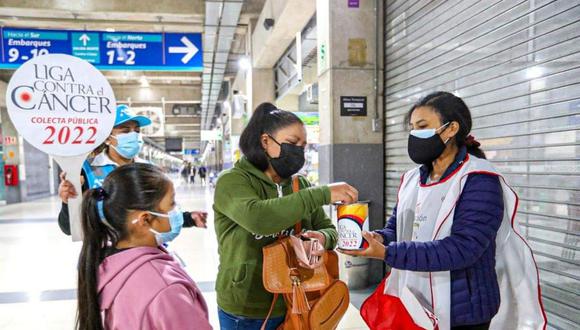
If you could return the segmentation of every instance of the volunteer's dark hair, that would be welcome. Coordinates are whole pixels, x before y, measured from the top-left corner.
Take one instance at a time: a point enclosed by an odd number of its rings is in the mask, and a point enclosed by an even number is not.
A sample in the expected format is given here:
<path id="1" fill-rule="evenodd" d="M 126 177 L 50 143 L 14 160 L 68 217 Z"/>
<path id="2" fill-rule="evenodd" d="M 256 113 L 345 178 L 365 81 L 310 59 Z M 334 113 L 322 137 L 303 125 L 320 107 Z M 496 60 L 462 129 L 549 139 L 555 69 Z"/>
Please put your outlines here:
<path id="1" fill-rule="evenodd" d="M 128 233 L 126 225 L 128 213 L 132 210 L 155 210 L 170 188 L 170 181 L 158 167 L 149 164 L 135 163 L 119 167 L 108 175 L 101 189 L 91 189 L 85 192 L 83 197 L 81 223 L 83 236 L 83 243 L 78 266 L 78 303 L 76 328 L 84 330 L 103 330 L 97 288 L 97 277 L 98 267 L 105 257 L 106 250 L 115 246 L 119 240 L 126 238 Z M 103 200 L 103 207 L 106 223 L 101 220 L 97 208 L 98 200 Z"/>
<path id="2" fill-rule="evenodd" d="M 292 112 L 279 109 L 274 105 L 270 103 L 261 103 L 255 110 L 250 120 L 241 135 L 239 145 L 241 150 L 247 159 L 255 166 L 263 172 L 268 168 L 268 159 L 262 146 L 261 139 L 262 134 L 274 135 L 279 130 L 294 124 L 303 124 L 300 118 Z"/>
<path id="3" fill-rule="evenodd" d="M 108 150 L 108 145 L 105 143 L 103 143 L 100 145 L 95 149 L 91 152 L 91 157 L 95 157 L 101 153 L 106 150 Z"/>
<path id="4" fill-rule="evenodd" d="M 462 99 L 449 92 L 437 91 L 426 96 L 418 102 L 414 104 L 405 117 L 405 124 L 409 123 L 410 117 L 415 109 L 421 107 L 430 107 L 437 113 L 440 118 L 442 124 L 454 121 L 458 123 L 460 127 L 454 139 L 458 147 L 466 146 L 468 153 L 480 158 L 486 159 L 484 151 L 479 148 L 479 144 L 472 139 L 468 139 L 472 126 L 472 119 L 470 111 L 468 107 Z"/>

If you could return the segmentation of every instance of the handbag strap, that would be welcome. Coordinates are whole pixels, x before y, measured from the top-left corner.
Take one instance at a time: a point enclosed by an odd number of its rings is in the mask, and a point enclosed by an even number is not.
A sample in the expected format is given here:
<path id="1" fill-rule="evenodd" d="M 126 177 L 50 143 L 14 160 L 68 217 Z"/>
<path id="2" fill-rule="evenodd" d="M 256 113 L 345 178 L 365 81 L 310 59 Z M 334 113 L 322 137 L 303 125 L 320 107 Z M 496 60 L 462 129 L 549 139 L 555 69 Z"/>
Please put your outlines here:
<path id="1" fill-rule="evenodd" d="M 276 303 L 279 297 L 279 294 L 274 294 L 274 297 L 272 302 L 267 316 L 261 328 L 261 330 L 265 330 L 268 321 L 271 316 L 272 313 Z M 300 191 L 300 185 L 299 176 L 295 175 L 297 176 L 293 176 L 292 181 L 292 185 L 293 193 L 296 193 Z M 301 232 L 302 228 L 302 225 L 300 220 L 299 222 L 295 224 L 294 228 L 295 234 L 297 234 Z M 282 239 L 281 235 L 280 237 L 279 235 L 278 240 Z"/>
<path id="2" fill-rule="evenodd" d="M 292 177 L 292 185 L 293 193 L 296 193 L 300 191 L 300 185 L 299 176 L 297 175 Z M 295 224 L 294 229 L 294 233 L 297 234 L 301 232 L 302 230 L 302 224 L 300 220 L 299 222 Z M 280 240 L 284 237 L 282 235 L 278 235 L 278 240 Z"/>
<path id="3" fill-rule="evenodd" d="M 261 330 L 265 330 L 266 328 L 267 323 L 269 319 L 270 318 L 276 303 L 279 297 L 279 295 L 277 292 L 274 296 L 272 303 L 267 316 L 262 325 Z"/>
<path id="4" fill-rule="evenodd" d="M 292 183 L 293 193 L 296 193 L 300 191 L 300 186 L 299 175 L 298 177 L 297 175 L 292 178 Z M 302 230 L 302 225 L 300 220 L 299 222 L 295 224 L 294 228 L 295 230 L 295 234 L 297 234 L 301 232 Z"/>

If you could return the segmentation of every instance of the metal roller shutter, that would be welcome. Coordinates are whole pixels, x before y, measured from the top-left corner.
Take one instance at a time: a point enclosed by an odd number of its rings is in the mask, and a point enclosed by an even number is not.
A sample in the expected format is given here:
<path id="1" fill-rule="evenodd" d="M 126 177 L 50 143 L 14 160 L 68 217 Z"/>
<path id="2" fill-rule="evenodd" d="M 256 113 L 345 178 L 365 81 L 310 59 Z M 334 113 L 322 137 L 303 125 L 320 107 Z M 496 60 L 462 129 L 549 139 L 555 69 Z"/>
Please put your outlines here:
<path id="1" fill-rule="evenodd" d="M 533 0 L 490 1 L 456 0 L 451 1 L 398 0 L 385 2 L 385 115 L 386 199 L 389 215 L 394 205 L 401 174 L 412 166 L 406 150 L 408 132 L 402 118 L 413 103 L 430 92 L 437 90 L 450 91 L 463 98 L 472 111 L 474 126 L 472 133 L 480 142 L 489 159 L 502 171 L 520 196 L 519 218 L 522 228 L 534 251 L 540 270 L 544 300 L 551 329 L 579 329 L 580 261 L 579 245 L 580 223 L 580 0 L 563 1 Z"/>

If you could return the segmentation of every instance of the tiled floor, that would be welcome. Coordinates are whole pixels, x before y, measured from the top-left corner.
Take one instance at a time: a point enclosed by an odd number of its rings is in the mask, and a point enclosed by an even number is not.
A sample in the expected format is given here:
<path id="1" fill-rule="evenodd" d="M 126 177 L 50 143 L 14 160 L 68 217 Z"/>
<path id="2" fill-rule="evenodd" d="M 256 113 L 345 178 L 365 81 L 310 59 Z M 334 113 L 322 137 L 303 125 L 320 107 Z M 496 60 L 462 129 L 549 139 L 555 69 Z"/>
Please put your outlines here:
<path id="1" fill-rule="evenodd" d="M 26 329 L 34 330 L 51 329 L 58 330 L 73 329 L 75 317 L 76 262 L 80 248 L 80 243 L 71 241 L 69 237 L 61 233 L 56 220 L 59 209 L 59 201 L 54 197 L 33 202 L 14 205 L 0 206 L 0 329 Z M 185 262 L 187 271 L 200 287 L 209 306 L 211 324 L 218 329 L 216 295 L 213 288 L 218 265 L 217 245 L 210 211 L 209 228 L 205 230 L 195 228 L 183 230 L 181 235 L 173 242 L 172 247 Z M 211 210 L 212 194 L 209 189 L 196 185 L 194 186 L 178 186 L 178 200 L 184 210 Z M 352 304 L 339 329 L 367 329 L 357 310 Z"/>

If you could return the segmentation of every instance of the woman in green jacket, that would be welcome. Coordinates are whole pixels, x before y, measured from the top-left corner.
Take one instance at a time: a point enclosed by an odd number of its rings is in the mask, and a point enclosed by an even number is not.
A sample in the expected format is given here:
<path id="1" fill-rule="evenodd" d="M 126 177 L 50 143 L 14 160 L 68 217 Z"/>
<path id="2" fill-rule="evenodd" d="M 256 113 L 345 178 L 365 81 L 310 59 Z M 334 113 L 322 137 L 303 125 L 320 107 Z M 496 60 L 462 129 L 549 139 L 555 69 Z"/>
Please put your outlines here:
<path id="1" fill-rule="evenodd" d="M 345 183 L 337 183 L 313 188 L 305 178 L 300 178 L 300 192 L 292 193 L 291 177 L 304 166 L 304 149 L 307 140 L 305 127 L 301 120 L 291 112 L 280 110 L 270 103 L 262 103 L 254 112 L 240 139 L 240 147 L 244 157 L 231 169 L 222 173 L 216 184 L 214 201 L 215 225 L 219 248 L 220 263 L 216 287 L 221 329 L 259 329 L 267 315 L 274 296 L 266 291 L 262 282 L 262 248 L 274 242 L 278 235 L 291 235 L 295 224 L 300 221 L 306 237 L 317 239 L 327 249 L 332 249 L 336 246 L 337 232 L 322 208 L 323 205 L 338 202 L 350 203 L 358 200 L 358 190 Z M 276 329 L 283 321 L 286 310 L 284 302 L 280 297 L 276 304 L 267 329 Z"/>

